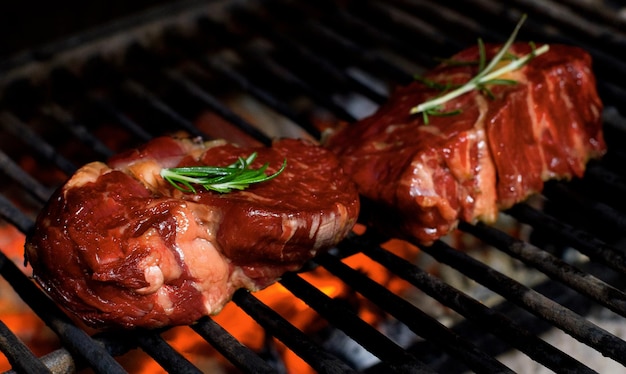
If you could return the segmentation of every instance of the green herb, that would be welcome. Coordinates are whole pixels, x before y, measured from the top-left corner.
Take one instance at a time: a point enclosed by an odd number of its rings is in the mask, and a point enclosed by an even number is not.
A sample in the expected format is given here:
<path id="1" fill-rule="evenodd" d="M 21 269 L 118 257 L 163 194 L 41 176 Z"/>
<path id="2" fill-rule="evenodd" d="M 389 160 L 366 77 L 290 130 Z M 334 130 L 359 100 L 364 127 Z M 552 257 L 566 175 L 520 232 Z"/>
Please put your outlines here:
<path id="1" fill-rule="evenodd" d="M 429 123 L 428 117 L 433 115 L 437 116 L 458 114 L 461 110 L 443 111 L 443 104 L 451 100 L 471 91 L 476 90 L 493 99 L 493 94 L 487 85 L 509 85 L 518 83 L 509 79 L 499 79 L 498 77 L 506 73 L 519 69 L 535 57 L 548 51 L 550 46 L 546 45 L 536 48 L 531 42 L 532 52 L 521 57 L 517 57 L 508 52 L 520 29 L 526 18 L 525 14 L 515 27 L 513 32 L 505 43 L 489 63 L 487 65 L 485 48 L 482 40 L 478 40 L 479 59 L 478 62 L 478 74 L 464 84 L 455 86 L 436 84 L 432 82 L 426 85 L 432 88 L 442 88 L 446 93 L 442 95 L 411 108 L 410 114 L 415 114 L 422 113 L 425 125 Z M 511 61 L 507 64 L 497 69 L 496 68 L 499 64 L 507 60 Z M 453 90 L 448 90 L 453 87 Z M 422 79 L 423 82 L 427 81 Z"/>
<path id="2" fill-rule="evenodd" d="M 255 159 L 258 153 L 254 152 L 245 159 L 240 156 L 235 163 L 224 167 L 206 166 L 197 166 L 173 168 L 165 168 L 161 170 L 160 175 L 177 189 L 187 193 L 196 193 L 196 189 L 192 185 L 200 185 L 207 190 L 223 193 L 228 193 L 234 190 L 243 190 L 249 187 L 250 184 L 264 182 L 274 178 L 280 174 L 285 169 L 287 161 L 285 159 L 280 169 L 275 174 L 267 175 L 265 172 L 269 165 L 268 162 L 258 169 L 251 169 L 249 166 Z"/>

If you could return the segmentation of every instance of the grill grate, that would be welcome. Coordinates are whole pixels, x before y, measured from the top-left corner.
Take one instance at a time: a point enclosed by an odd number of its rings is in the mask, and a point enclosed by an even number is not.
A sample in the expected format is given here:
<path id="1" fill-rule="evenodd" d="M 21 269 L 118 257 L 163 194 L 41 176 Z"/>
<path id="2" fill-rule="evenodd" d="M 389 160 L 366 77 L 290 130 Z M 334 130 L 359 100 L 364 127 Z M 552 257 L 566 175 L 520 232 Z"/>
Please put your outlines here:
<path id="1" fill-rule="evenodd" d="M 355 121 L 384 102 L 392 86 L 405 83 L 437 62 L 432 58 L 446 56 L 475 43 L 475 38 L 503 42 L 523 12 L 529 15 L 519 39 L 577 44 L 593 54 L 600 92 L 607 108 L 604 114 L 609 153 L 600 161 L 591 163 L 584 180 L 548 183 L 544 192 L 542 210 L 523 202 L 502 214 L 533 232 L 523 241 L 497 227 L 462 223 L 459 230 L 532 272 L 544 273 L 545 281 L 529 286 L 441 240 L 423 249 L 421 255 L 472 280 L 504 299 L 491 307 L 419 264 L 412 264 L 382 247 L 387 238 L 370 232 L 349 237 L 332 252 L 317 257 L 307 268 L 321 267 L 375 305 L 413 337 L 409 345 L 363 320 L 345 300 L 330 298 L 299 274 L 287 273 L 279 283 L 373 359 L 371 366 L 330 347 L 320 337 L 306 334 L 252 294 L 239 290 L 232 301 L 264 328 L 270 342 L 274 336 L 318 372 L 511 372 L 498 356 L 513 349 L 555 372 L 595 372 L 596 366 L 548 343 L 538 336 L 554 327 L 626 367 L 626 341 L 589 321 L 588 314 L 603 307 L 626 319 L 626 273 L 625 248 L 626 207 L 621 201 L 626 185 L 623 169 L 626 120 L 619 109 L 626 98 L 626 64 L 611 54 L 626 44 L 626 22 L 607 9 L 592 11 L 582 0 L 517 0 L 502 4 L 494 0 L 430 1 L 422 0 L 301 2 L 282 0 L 226 2 L 181 1 L 77 37 L 78 45 L 69 40 L 2 62 L 0 80 L 0 174 L 9 181 L 0 188 L 0 218 L 23 233 L 31 232 L 36 213 L 59 184 L 85 162 L 100 159 L 164 133 L 179 131 L 210 138 L 213 130 L 202 127 L 197 118 L 208 111 L 221 120 L 226 128 L 266 145 L 276 136 L 321 137 L 325 122 Z M 184 353 L 174 349 L 165 331 L 106 332 L 90 335 L 67 318 L 0 248 L 0 275 L 59 338 L 62 348 L 38 359 L 0 319 L 0 348 L 15 371 L 64 372 L 89 367 L 102 374 L 127 371 L 115 358 L 140 348 L 167 372 L 201 372 Z M 189 328 L 188 334 L 197 335 L 243 372 L 280 372 L 286 369 L 268 352 L 256 352 L 245 346 L 211 318 L 205 317 Z M 356 253 L 363 254 L 414 286 L 424 296 L 459 314 L 459 321 L 449 328 L 422 306 L 408 301 L 341 260 Z M 573 248 L 590 261 L 569 260 Z M 43 175 L 37 170 L 52 170 Z"/>

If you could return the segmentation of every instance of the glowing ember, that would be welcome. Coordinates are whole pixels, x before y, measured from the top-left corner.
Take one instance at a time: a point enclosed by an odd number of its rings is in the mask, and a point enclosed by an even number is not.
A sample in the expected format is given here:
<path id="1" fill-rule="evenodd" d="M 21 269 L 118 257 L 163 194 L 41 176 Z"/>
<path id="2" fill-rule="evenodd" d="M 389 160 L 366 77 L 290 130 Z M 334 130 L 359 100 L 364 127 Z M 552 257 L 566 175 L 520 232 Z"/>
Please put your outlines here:
<path id="1" fill-rule="evenodd" d="M 253 295 L 277 312 L 295 326 L 307 334 L 314 335 L 329 326 L 326 321 L 282 285 L 277 283 Z M 227 372 L 233 366 L 198 335 L 185 325 L 168 331 L 162 335 L 172 347 L 205 372 Z M 361 318 L 374 326 L 381 322 L 385 317 L 373 303 L 353 292 L 345 283 L 321 267 L 299 275 L 331 298 L 348 298 L 358 306 L 358 313 Z M 214 320 L 228 331 L 240 342 L 256 352 L 260 352 L 267 348 L 268 341 L 264 329 L 234 303 L 229 303 Z M 388 271 L 382 266 L 360 253 L 342 260 L 349 266 L 362 272 L 394 293 L 402 295 L 411 286 Z M 152 373 L 165 373 L 161 367 L 140 350 L 135 350 L 119 358 L 126 368 L 133 372 Z M 288 373 L 311 373 L 315 372 L 307 363 L 274 338 L 270 343 L 279 355 Z M 392 240 L 382 245 L 388 250 L 410 261 L 415 261 L 419 253 L 417 248 L 403 241 Z"/>
<path id="2" fill-rule="evenodd" d="M 0 319 L 38 356 L 44 355 L 59 347 L 58 339 L 16 294 L 5 280 L 0 277 Z M 278 283 L 254 294 L 257 298 L 277 312 L 299 329 L 308 334 L 314 334 L 327 327 L 327 323 L 316 312 Z M 202 370 L 214 372 L 217 367 L 227 368 L 230 364 L 213 349 L 198 335 L 186 326 L 170 329 L 163 337 L 176 349 Z M 375 326 L 384 318 L 378 308 L 366 299 L 355 293 L 344 283 L 323 268 L 319 267 L 311 271 L 301 274 L 302 278 L 332 298 L 348 299 L 358 306 L 358 314 L 365 321 Z M 264 349 L 267 343 L 265 332 L 254 320 L 232 302 L 214 319 L 243 344 L 258 352 Z M 359 253 L 342 260 L 349 266 L 362 272 L 394 293 L 401 294 L 409 287 L 407 283 L 392 274 L 379 264 Z M 3 224 L 0 228 L 0 249 L 29 276 L 32 269 L 23 266 L 23 257 L 24 235 L 11 225 Z M 142 351 L 136 350 L 118 358 L 132 372 L 156 373 L 163 372 L 162 368 Z M 280 355 L 288 372 L 307 373 L 315 372 L 305 362 L 279 342 L 274 341 L 275 348 Z M 384 244 L 385 248 L 410 261 L 415 261 L 418 254 L 418 248 L 399 240 L 392 240 Z M 0 371 L 6 371 L 12 368 L 4 356 L 0 355 Z M 357 227 L 355 231 L 362 231 L 362 227 Z"/>
<path id="3" fill-rule="evenodd" d="M 19 297 L 5 279 L 0 277 L 0 318 L 15 335 L 19 338 L 33 351 L 35 355 L 40 356 L 48 353 L 54 349 L 59 345 L 57 338 L 34 313 Z M 23 266 L 24 259 L 23 254 L 24 243 L 25 239 L 24 235 L 12 226 L 0 223 L 0 250 L 20 268 L 27 274 L 31 275 L 31 269 Z M 0 354 L 0 372 L 4 372 L 12 368 L 5 356 Z"/>
<path id="4" fill-rule="evenodd" d="M 295 326 L 304 332 L 313 335 L 328 326 L 326 322 L 313 310 L 284 287 L 277 283 L 253 295 L 277 312 Z M 354 292 L 344 283 L 323 268 L 317 268 L 312 271 L 300 274 L 302 278 L 332 298 L 348 298 L 352 301 L 357 300 L 359 317 L 375 327 L 385 317 L 374 304 Z M 216 361 L 221 363 L 221 367 L 229 367 L 229 363 L 197 335 L 187 327 L 178 327 L 167 332 L 164 337 L 174 348 L 203 370 L 215 369 Z M 268 343 L 264 329 L 234 303 L 229 303 L 214 319 L 244 345 L 257 352 L 262 351 Z M 401 295 L 411 286 L 388 271 L 382 266 L 360 253 L 342 260 L 349 266 L 362 272 L 394 293 Z M 280 341 L 273 339 L 274 348 L 280 356 L 288 373 L 315 373 L 313 369 L 298 356 L 287 348 Z M 410 261 L 415 261 L 419 252 L 417 248 L 403 241 L 392 240 L 382 245 L 388 250 Z M 141 351 L 128 354 L 122 361 L 134 362 L 141 365 L 132 370 L 153 373 L 163 372 L 159 366 L 147 357 L 143 360 L 136 360 Z"/>

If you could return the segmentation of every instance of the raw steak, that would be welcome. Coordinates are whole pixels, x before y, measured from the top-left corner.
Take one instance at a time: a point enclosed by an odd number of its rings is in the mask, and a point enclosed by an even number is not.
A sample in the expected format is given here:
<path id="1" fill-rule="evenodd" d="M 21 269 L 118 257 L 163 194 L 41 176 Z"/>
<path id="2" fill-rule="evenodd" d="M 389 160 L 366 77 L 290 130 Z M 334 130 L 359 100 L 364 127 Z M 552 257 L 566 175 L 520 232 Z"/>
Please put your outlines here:
<path id="1" fill-rule="evenodd" d="M 97 161 L 81 168 L 56 194 L 38 218 L 35 232 L 26 245 L 27 260 L 32 264 L 36 281 L 56 300 L 91 326 L 154 327 L 192 323 L 202 316 L 218 313 L 238 288 L 258 290 L 272 284 L 285 272 L 298 269 L 316 254 L 338 243 L 351 229 L 357 218 L 359 207 L 358 195 L 353 184 L 343 173 L 335 156 L 327 150 L 307 142 L 287 139 L 276 141 L 272 147 L 239 148 L 221 141 L 205 142 L 164 137 L 158 138 L 139 148 L 115 157 L 106 164 Z M 201 165 L 226 166 L 254 151 L 259 154 L 251 167 L 257 168 L 269 162 L 268 173 L 274 173 L 287 158 L 287 168 L 275 179 L 252 185 L 247 189 L 224 194 L 207 191 L 199 187 L 196 194 L 184 193 L 174 188 L 158 175 L 162 167 Z"/>
<path id="2" fill-rule="evenodd" d="M 590 56 L 579 48 L 553 44 L 547 52 L 535 57 L 527 65 L 498 78 L 515 80 L 518 84 L 490 86 L 493 98 L 475 90 L 446 103 L 443 112 L 461 111 L 451 116 L 429 116 L 427 125 L 421 114 L 410 115 L 411 108 L 442 93 L 418 81 L 396 90 L 385 105 L 372 115 L 356 123 L 347 125 L 329 136 L 324 144 L 340 157 L 344 169 L 356 183 L 361 194 L 375 205 L 374 219 L 379 226 L 395 229 L 424 243 L 429 243 L 455 228 L 459 220 L 493 222 L 499 210 L 509 207 L 542 190 L 544 181 L 552 178 L 565 179 L 582 176 L 588 160 L 600 156 L 605 152 L 601 116 L 603 106 L 597 94 Z M 442 64 L 424 76 L 428 80 L 442 84 L 464 84 L 477 74 L 477 64 Z M 457 62 L 479 61 L 479 50 L 475 47 L 463 51 L 451 58 Z M 515 43 L 508 52 L 521 56 L 531 52 L 531 47 L 525 43 Z M 489 59 L 500 49 L 500 45 L 488 45 L 485 52 Z"/>

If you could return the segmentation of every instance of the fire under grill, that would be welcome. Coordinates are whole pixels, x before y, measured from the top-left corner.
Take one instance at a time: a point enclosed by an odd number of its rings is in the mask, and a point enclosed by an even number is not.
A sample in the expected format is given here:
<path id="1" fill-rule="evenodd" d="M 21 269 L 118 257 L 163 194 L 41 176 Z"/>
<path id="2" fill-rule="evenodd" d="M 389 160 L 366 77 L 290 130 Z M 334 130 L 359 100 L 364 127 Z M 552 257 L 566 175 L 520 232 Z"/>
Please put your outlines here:
<path id="1" fill-rule="evenodd" d="M 234 372 L 287 372 L 290 367 L 276 350 L 279 344 L 316 372 L 496 372 L 519 371 L 592 372 L 626 365 L 626 334 L 620 324 L 626 323 L 626 206 L 625 202 L 626 122 L 622 106 L 626 101 L 626 64 L 614 55 L 626 47 L 626 20 L 609 2 L 574 0 L 549 1 L 517 0 L 506 2 L 475 0 L 429 2 L 425 0 L 299 2 L 283 0 L 227 2 L 180 1 L 148 11 L 0 61 L 0 211 L 2 236 L 6 238 L 12 230 L 22 235 L 32 230 L 35 216 L 57 186 L 85 162 L 99 160 L 158 135 L 182 132 L 207 138 L 251 139 L 264 145 L 277 136 L 321 138 L 324 128 L 340 121 L 352 122 L 370 113 L 385 100 L 393 86 L 406 83 L 447 56 L 473 44 L 479 39 L 503 43 L 522 14 L 529 14 L 518 39 L 579 45 L 592 53 L 599 91 L 605 104 L 604 123 L 609 152 L 602 160 L 591 163 L 583 180 L 548 183 L 542 195 L 505 211 L 496 226 L 462 223 L 457 234 L 426 247 L 410 243 L 400 244 L 420 251 L 409 259 L 390 249 L 390 239 L 368 231 L 350 236 L 328 254 L 321 255 L 301 272 L 285 274 L 279 285 L 294 302 L 312 310 L 320 329 L 303 328 L 254 293 L 239 290 L 230 305 L 251 318 L 263 330 L 262 350 L 248 346 L 216 318 L 205 317 L 182 331 L 183 340 L 198 340 L 196 351 L 215 351 Z M 138 351 L 161 370 L 178 373 L 207 371 L 171 340 L 170 330 L 91 332 L 74 323 L 34 285 L 17 257 L 7 251 L 8 241 L 0 237 L 0 275 L 8 287 L 0 288 L 0 305 L 17 294 L 59 343 L 43 355 L 6 321 L 0 307 L 0 349 L 14 372 L 68 372 L 90 369 L 101 373 L 136 371 L 136 367 L 121 358 Z M 349 290 L 350 297 L 334 297 L 306 276 L 320 268 Z M 403 284 L 400 291 L 372 276 L 366 267 L 349 262 L 357 254 Z M 377 318 L 364 318 L 358 307 L 367 303 Z"/>

